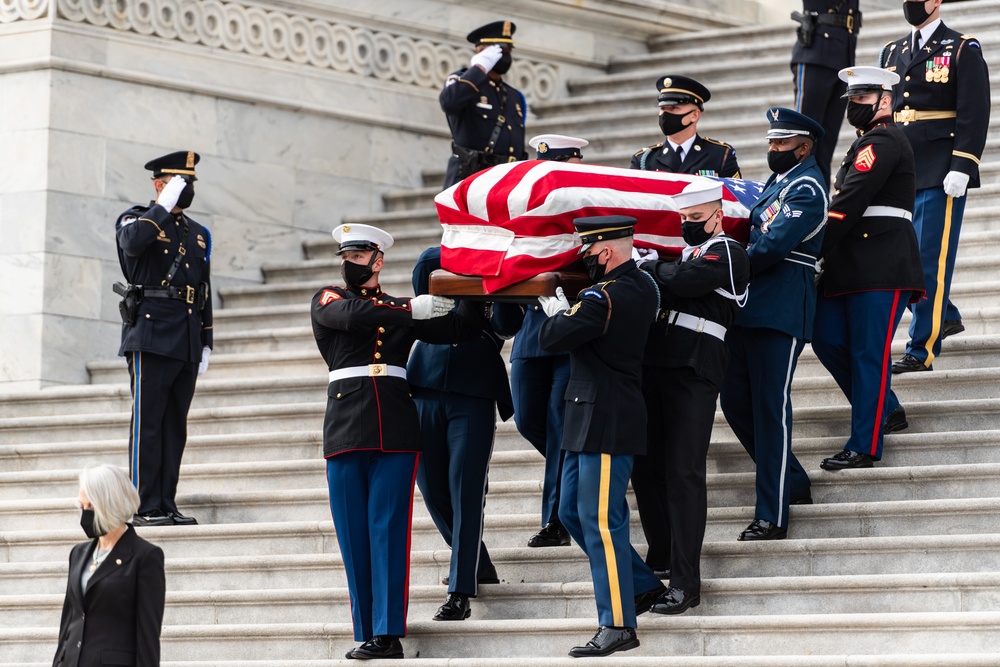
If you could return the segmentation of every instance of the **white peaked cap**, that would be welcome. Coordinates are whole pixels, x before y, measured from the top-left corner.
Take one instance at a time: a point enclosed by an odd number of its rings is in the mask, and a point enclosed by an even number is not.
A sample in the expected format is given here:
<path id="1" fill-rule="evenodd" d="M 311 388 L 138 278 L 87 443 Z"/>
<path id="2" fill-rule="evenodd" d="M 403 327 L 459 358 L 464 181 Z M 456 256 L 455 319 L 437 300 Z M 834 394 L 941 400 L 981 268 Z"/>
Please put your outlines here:
<path id="1" fill-rule="evenodd" d="M 361 224 L 341 224 L 332 231 L 333 238 L 340 244 L 338 254 L 351 250 L 379 250 L 384 251 L 393 245 L 393 239 L 391 235 L 383 230 L 373 226 Z"/>
<path id="2" fill-rule="evenodd" d="M 895 72 L 872 66 L 858 66 L 841 69 L 838 74 L 839 78 L 848 85 L 847 95 L 860 94 L 867 92 L 873 92 L 880 89 L 889 90 L 900 81 L 900 76 Z"/>

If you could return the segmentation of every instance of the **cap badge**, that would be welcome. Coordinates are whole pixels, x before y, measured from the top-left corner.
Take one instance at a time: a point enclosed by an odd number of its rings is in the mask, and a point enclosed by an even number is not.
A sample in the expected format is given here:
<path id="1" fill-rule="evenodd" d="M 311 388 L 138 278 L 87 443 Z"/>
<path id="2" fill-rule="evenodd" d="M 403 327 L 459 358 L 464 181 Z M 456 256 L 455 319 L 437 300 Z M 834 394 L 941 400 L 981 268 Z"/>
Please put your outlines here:
<path id="1" fill-rule="evenodd" d="M 665 77 L 663 81 L 663 86 L 665 87 L 669 87 L 672 85 L 672 81 L 669 77 Z"/>
<path id="2" fill-rule="evenodd" d="M 854 75 L 854 74 L 853 70 L 848 69 L 846 73 L 847 76 L 849 77 L 853 77 Z"/>
<path id="3" fill-rule="evenodd" d="M 345 225 L 343 227 L 343 232 L 346 232 L 344 233 L 350 232 L 351 228 L 349 226 Z"/>
<path id="4" fill-rule="evenodd" d="M 502 34 L 503 37 L 511 37 L 511 21 L 505 21 L 503 25 Z"/>
<path id="5" fill-rule="evenodd" d="M 771 111 L 772 120 L 773 122 L 777 122 L 779 117 L 779 110 L 776 108 Z"/>
<path id="6" fill-rule="evenodd" d="M 195 166 L 194 156 L 194 152 L 189 151 L 187 154 L 186 164 L 186 168 L 190 169 Z"/>
<path id="7" fill-rule="evenodd" d="M 547 143 L 541 141 L 538 145 L 538 149 L 537 149 L 539 153 L 545 153 L 547 152 L 549 147 L 548 147 Z"/>

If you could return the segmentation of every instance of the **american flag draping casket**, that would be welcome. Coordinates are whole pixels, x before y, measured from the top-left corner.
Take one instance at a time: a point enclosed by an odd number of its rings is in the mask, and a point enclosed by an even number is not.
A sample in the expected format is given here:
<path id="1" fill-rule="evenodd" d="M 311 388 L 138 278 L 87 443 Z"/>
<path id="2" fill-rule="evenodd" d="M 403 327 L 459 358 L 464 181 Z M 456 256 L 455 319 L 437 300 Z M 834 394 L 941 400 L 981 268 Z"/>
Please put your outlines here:
<path id="1" fill-rule="evenodd" d="M 636 218 L 635 246 L 656 249 L 662 256 L 677 257 L 684 246 L 678 211 L 670 197 L 695 180 L 709 178 L 724 182 L 723 215 L 726 232 L 745 243 L 749 235 L 748 212 L 762 190 L 760 182 L 548 161 L 523 161 L 496 166 L 475 174 L 434 197 L 443 230 L 441 258 L 442 268 L 453 273 L 481 277 L 486 294 L 549 271 L 557 271 L 577 261 L 581 242 L 573 227 L 573 218 L 601 215 L 627 215 Z"/>

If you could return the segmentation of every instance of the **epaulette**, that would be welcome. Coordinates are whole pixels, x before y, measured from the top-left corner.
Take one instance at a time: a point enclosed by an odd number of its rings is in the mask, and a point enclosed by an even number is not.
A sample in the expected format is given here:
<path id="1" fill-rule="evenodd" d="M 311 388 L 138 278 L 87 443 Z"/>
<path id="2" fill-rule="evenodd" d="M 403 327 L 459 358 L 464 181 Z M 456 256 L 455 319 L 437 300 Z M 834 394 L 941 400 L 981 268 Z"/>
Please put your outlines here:
<path id="1" fill-rule="evenodd" d="M 702 139 L 710 143 L 718 145 L 730 149 L 734 148 L 731 145 L 721 141 L 716 140 L 702 135 Z"/>
<path id="2" fill-rule="evenodd" d="M 633 156 L 634 157 L 638 156 L 647 151 L 651 151 L 656 150 L 663 147 L 664 143 L 661 143 L 651 146 L 643 148 L 634 153 Z"/>
<path id="3" fill-rule="evenodd" d="M 895 40 L 890 40 L 883 45 L 883 48 L 887 47 L 894 43 Z"/>
<path id="4" fill-rule="evenodd" d="M 960 39 L 967 40 L 974 40 L 979 41 L 974 36 L 966 34 L 960 35 Z"/>

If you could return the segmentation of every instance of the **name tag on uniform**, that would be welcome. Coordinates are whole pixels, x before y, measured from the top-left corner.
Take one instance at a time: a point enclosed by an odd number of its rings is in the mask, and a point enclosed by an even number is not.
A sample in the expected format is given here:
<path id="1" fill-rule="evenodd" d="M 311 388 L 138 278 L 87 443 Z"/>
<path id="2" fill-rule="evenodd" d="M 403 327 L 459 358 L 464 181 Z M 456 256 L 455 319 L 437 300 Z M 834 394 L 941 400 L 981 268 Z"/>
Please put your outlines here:
<path id="1" fill-rule="evenodd" d="M 489 103 L 488 98 L 484 96 L 482 96 L 479 103 L 476 105 L 478 108 L 490 110 L 493 108 L 493 105 Z"/>

